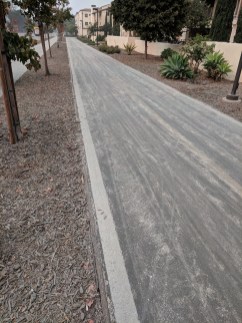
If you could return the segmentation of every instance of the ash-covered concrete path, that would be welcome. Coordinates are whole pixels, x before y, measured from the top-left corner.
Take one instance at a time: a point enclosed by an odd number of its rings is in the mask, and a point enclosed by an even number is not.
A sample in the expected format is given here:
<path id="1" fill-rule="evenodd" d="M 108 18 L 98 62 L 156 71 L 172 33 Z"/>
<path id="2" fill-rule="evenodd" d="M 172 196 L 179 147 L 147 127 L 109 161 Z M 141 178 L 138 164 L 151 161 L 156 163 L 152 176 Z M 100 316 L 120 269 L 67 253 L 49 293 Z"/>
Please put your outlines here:
<path id="1" fill-rule="evenodd" d="M 162 323 L 218 322 L 223 323 L 242 322 L 242 125 L 234 120 L 195 100 L 184 95 L 165 85 L 126 66 L 72 38 L 67 40 L 78 107 L 81 121 L 100 233 L 116 318 L 119 323 L 147 322 Z M 104 203 L 105 196 L 100 175 L 103 180 L 109 205 Z M 118 244 L 116 240 L 115 229 L 118 236 Z M 93 140 L 95 150 L 91 149 Z"/>

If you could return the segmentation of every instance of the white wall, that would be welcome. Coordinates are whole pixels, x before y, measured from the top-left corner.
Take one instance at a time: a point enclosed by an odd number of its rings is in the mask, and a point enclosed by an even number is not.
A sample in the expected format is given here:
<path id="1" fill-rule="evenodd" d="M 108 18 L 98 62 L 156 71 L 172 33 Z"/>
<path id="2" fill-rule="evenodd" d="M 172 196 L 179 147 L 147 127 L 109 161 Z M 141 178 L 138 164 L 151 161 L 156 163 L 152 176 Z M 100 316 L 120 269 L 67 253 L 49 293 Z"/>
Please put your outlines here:
<path id="1" fill-rule="evenodd" d="M 131 44 L 131 43 L 135 44 L 135 37 L 116 36 L 109 36 L 108 34 L 107 39 L 107 45 L 110 46 L 118 46 L 122 49 L 124 49 L 124 45 L 128 44 L 127 43 Z"/>
<path id="2" fill-rule="evenodd" d="M 228 74 L 229 75 L 225 78 L 229 80 L 234 80 L 238 65 L 240 57 L 242 50 L 242 44 L 233 43 L 221 42 L 208 42 L 208 44 L 216 43 L 215 44 L 215 51 L 219 51 L 223 53 L 224 55 L 224 57 L 229 63 L 232 67 L 232 72 Z M 242 82 L 242 77 L 241 75 L 240 82 Z"/>
<path id="3" fill-rule="evenodd" d="M 165 49 L 167 48 L 171 48 L 174 50 L 179 50 L 180 46 L 177 44 L 173 44 L 162 42 L 148 42 L 148 54 L 158 56 L 160 56 L 161 52 Z M 141 40 L 137 38 L 135 41 L 136 49 L 134 50 L 140 53 L 145 53 L 145 41 Z"/>
<path id="4" fill-rule="evenodd" d="M 225 78 L 229 80 L 234 80 L 242 50 L 242 44 L 222 42 L 208 42 L 208 44 L 215 43 L 215 51 L 219 51 L 223 53 L 225 58 L 229 63 L 232 67 L 232 72 L 228 74 Z M 145 42 L 141 40 L 137 37 L 127 37 L 111 36 L 107 36 L 107 42 L 108 46 L 114 46 L 118 45 L 122 49 L 124 49 L 124 44 L 131 43 L 135 44 L 136 48 L 135 49 L 136 52 L 143 53 L 145 52 Z M 148 42 L 148 54 L 158 56 L 160 56 L 161 52 L 166 48 L 171 48 L 178 51 L 181 45 L 175 44 L 166 43 L 152 42 Z M 240 82 L 242 82 L 242 76 L 241 74 Z"/>
<path id="5" fill-rule="evenodd" d="M 115 36 L 107 36 L 107 42 L 108 46 L 114 46 L 118 45 L 120 48 L 124 49 L 124 44 L 126 45 L 127 43 L 131 44 L 135 44 L 136 48 L 135 47 L 135 51 L 141 53 L 145 53 L 145 41 L 141 40 L 137 37 L 133 37 Z M 180 45 L 167 43 L 152 42 L 148 42 L 148 54 L 152 55 L 159 56 L 163 50 L 167 48 L 171 48 L 175 50 L 179 50 Z"/>

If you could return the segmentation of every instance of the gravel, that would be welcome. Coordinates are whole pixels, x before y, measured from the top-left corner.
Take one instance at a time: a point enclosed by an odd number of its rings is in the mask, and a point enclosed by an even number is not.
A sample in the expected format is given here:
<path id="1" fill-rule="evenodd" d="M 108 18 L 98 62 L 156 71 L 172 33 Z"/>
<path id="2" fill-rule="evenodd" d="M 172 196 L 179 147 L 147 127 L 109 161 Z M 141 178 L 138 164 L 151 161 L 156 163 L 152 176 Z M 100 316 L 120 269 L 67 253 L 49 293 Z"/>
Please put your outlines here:
<path id="1" fill-rule="evenodd" d="M 220 81 L 222 82 L 214 82 L 213 80 L 206 78 L 204 74 L 200 77 L 193 83 L 190 81 L 170 80 L 160 76 L 159 70 L 162 60 L 160 57 L 156 57 L 149 55 L 147 60 L 145 59 L 144 54 L 136 53 L 131 55 L 127 55 L 123 50 L 120 54 L 112 54 L 111 56 L 115 59 L 123 63 L 168 85 L 180 91 L 181 92 L 201 101 L 242 122 L 242 103 L 231 103 L 223 102 L 222 98 L 226 96 L 231 90 L 232 86 L 232 82 L 225 80 Z M 242 85 L 238 89 L 238 94 L 242 97 Z"/>
<path id="2" fill-rule="evenodd" d="M 16 89 L 22 128 L 25 134 L 24 138 L 16 145 L 9 145 L 2 102 L 0 108 L 0 298 L 0 322 L 32 322 L 36 323 L 83 322 L 93 323 L 103 322 L 103 318 L 97 279 L 90 223 L 91 218 L 87 196 L 87 183 L 84 170 L 85 158 L 79 123 L 76 117 L 71 84 L 66 45 L 62 43 L 60 48 L 52 48 L 53 58 L 49 60 L 51 77 L 44 77 L 44 68 L 36 73 L 29 70 L 16 84 Z"/>

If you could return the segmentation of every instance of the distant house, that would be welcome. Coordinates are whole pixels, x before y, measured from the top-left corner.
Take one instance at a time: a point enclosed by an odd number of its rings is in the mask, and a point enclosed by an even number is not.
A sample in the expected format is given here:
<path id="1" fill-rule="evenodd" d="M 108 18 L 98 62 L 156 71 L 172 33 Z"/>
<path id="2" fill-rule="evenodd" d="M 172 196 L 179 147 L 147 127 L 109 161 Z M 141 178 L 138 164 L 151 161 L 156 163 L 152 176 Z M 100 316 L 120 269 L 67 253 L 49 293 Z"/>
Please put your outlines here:
<path id="1" fill-rule="evenodd" d="M 75 23 L 77 27 L 79 37 L 80 36 L 88 36 L 88 30 L 92 23 L 92 19 L 91 10 L 90 8 L 85 8 L 87 9 L 82 9 L 78 12 L 76 13 L 75 18 Z"/>
<path id="2" fill-rule="evenodd" d="M 89 27 L 94 26 L 92 25 L 98 24 L 99 32 L 100 35 L 104 34 L 104 32 L 101 27 L 102 27 L 108 24 L 113 27 L 113 19 L 111 14 L 110 11 L 111 4 L 107 4 L 99 7 L 94 7 L 86 9 L 82 9 L 78 12 L 76 13 L 75 18 L 75 23 L 77 27 L 79 36 L 89 36 Z"/>

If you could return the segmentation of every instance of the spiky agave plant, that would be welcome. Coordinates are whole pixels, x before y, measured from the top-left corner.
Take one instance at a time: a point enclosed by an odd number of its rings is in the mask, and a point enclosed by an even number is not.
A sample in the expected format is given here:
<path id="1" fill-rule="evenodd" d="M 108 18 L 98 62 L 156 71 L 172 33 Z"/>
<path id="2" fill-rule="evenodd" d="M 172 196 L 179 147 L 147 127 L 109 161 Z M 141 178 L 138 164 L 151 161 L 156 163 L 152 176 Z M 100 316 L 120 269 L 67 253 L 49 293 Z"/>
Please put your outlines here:
<path id="1" fill-rule="evenodd" d="M 221 80 L 223 76 L 227 75 L 230 71 L 231 73 L 231 67 L 228 62 L 227 62 L 223 56 L 223 53 L 222 53 L 218 51 L 218 52 L 211 53 L 206 56 L 204 63 L 204 67 L 207 71 L 208 75 L 208 77 L 212 78 L 215 80 Z"/>
<path id="2" fill-rule="evenodd" d="M 164 61 L 161 65 L 160 69 L 161 75 L 167 78 L 174 79 L 189 79 L 193 78 L 193 72 L 190 67 L 189 64 L 188 58 L 178 53 L 173 53 L 172 56 L 171 56 L 164 60 Z"/>

